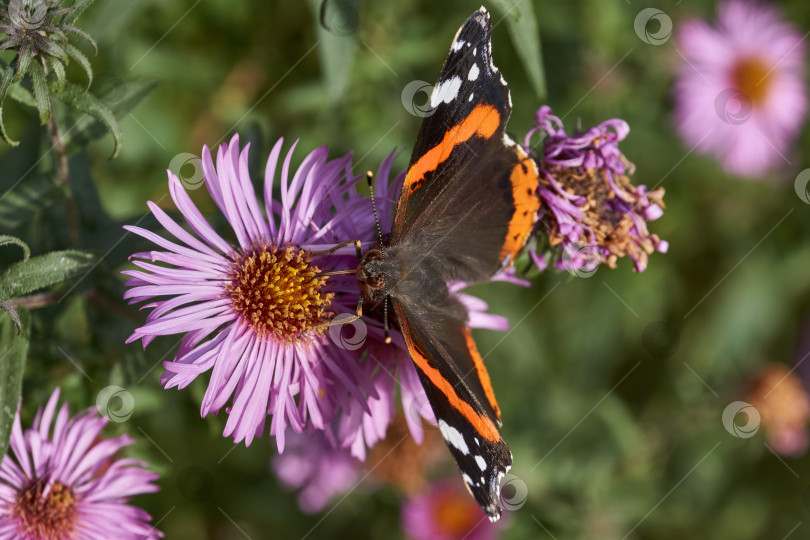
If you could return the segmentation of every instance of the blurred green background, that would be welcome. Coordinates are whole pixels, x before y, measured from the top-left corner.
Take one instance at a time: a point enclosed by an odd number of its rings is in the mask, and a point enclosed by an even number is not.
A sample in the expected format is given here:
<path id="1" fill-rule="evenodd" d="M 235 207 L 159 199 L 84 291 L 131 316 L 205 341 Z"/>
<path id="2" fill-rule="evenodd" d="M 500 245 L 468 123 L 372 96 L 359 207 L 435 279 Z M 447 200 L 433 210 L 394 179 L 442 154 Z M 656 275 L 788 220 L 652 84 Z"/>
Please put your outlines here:
<path id="1" fill-rule="evenodd" d="M 756 182 L 727 176 L 711 158 L 693 155 L 672 131 L 672 71 L 680 61 L 673 39 L 659 46 L 644 43 L 633 31 L 634 18 L 642 8 L 654 6 L 669 14 L 675 26 L 690 15 L 714 18 L 715 2 L 547 1 L 532 1 L 542 41 L 548 96 L 540 101 L 507 24 L 494 25 L 494 60 L 510 84 L 514 109 L 508 131 L 522 138 L 542 102 L 551 105 L 570 131 L 619 116 L 632 126 L 622 151 L 637 165 L 634 183 L 666 187 L 667 213 L 649 227 L 671 244 L 669 254 L 652 254 L 647 272 L 634 274 L 629 260 L 582 280 L 551 272 L 535 277 L 529 291 L 498 282 L 474 288 L 494 312 L 508 316 L 514 328 L 507 336 L 486 330 L 476 333 L 504 413 L 504 434 L 515 456 L 513 472 L 529 488 L 526 504 L 510 514 L 503 538 L 704 539 L 807 538 L 810 533 L 810 459 L 780 458 L 767 449 L 763 432 L 744 440 L 725 431 L 720 416 L 730 402 L 745 398 L 746 381 L 766 362 L 792 363 L 810 303 L 810 208 L 794 193 L 794 177 L 808 166 L 808 129 L 804 130 L 785 167 Z M 356 25 L 339 37 L 318 26 L 319 2 L 133 1 L 95 3 L 78 24 L 98 41 L 95 89 L 112 97 L 135 76 L 160 81 L 154 93 L 122 120 L 124 147 L 118 159 L 107 160 L 113 141 L 105 136 L 70 165 L 92 171 L 104 209 L 113 220 L 132 223 L 144 217 L 146 200 L 168 202 L 165 169 L 180 152 L 199 154 L 203 144 L 214 146 L 236 130 L 254 141 L 253 159 L 262 164 L 276 138 L 301 139 L 298 154 L 328 144 L 332 157 L 354 150 L 356 172 L 374 168 L 393 147 L 403 151 L 396 163 L 405 168 L 421 120 L 402 105 L 402 89 L 414 79 L 434 83 L 456 29 L 481 3 L 458 1 L 358 2 Z M 99 217 L 83 241 L 109 257 L 62 303 L 35 311 L 32 349 L 25 378 L 26 418 L 59 383 L 76 411 L 93 403 L 99 390 L 110 383 L 124 386 L 136 397 L 136 411 L 130 420 L 108 429 L 128 432 L 139 441 L 133 453 L 152 463 L 162 476 L 160 493 L 138 498 L 169 539 L 308 538 L 398 538 L 401 495 L 393 488 L 355 490 L 332 510 L 311 516 L 298 512 L 294 495 L 279 485 L 267 468 L 276 444 L 264 437 L 247 449 L 221 437 L 224 418 L 198 418 L 207 376 L 182 392 L 159 389 L 160 361 L 174 354 L 177 338 L 159 339 L 146 350 L 122 342 L 144 315 L 121 304 L 121 270 L 133 244 L 118 245 L 119 227 Z M 65 217 L 56 205 L 21 231 L 37 254 L 59 245 L 47 227 Z M 801 33 L 810 30 L 810 3 L 797 0 L 779 3 Z M 32 115 L 13 106 L 5 112 L 10 133 L 22 136 Z M 207 209 L 212 206 L 200 189 L 193 197 Z M 64 358 L 76 359 L 92 382 Z M 489 5 L 497 22 L 504 13 Z"/>

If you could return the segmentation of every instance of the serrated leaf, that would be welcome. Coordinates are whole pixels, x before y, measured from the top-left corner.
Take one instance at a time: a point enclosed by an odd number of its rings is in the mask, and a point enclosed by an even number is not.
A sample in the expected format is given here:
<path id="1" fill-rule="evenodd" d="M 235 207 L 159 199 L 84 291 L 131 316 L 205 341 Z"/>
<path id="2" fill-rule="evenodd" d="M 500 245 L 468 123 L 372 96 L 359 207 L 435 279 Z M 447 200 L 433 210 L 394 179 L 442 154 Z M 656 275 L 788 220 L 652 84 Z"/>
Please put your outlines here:
<path id="1" fill-rule="evenodd" d="M 30 72 L 33 85 L 33 91 L 36 107 L 39 114 L 41 124 L 45 125 L 50 118 L 50 101 L 48 93 L 48 87 L 43 67 L 39 62 L 35 62 L 31 66 Z"/>
<path id="2" fill-rule="evenodd" d="M 61 21 L 61 25 L 69 25 L 76 21 L 81 14 L 92 4 L 94 0 L 78 0 L 71 6 L 72 10 L 64 16 Z"/>
<path id="3" fill-rule="evenodd" d="M 547 91 L 542 57 L 540 36 L 535 15 L 531 2 L 526 2 L 522 0 L 493 0 L 493 4 L 501 11 L 506 19 L 512 41 L 528 75 L 539 101 L 545 99 Z"/>
<path id="4" fill-rule="evenodd" d="M 0 276 L 0 297 L 8 299 L 15 298 L 61 282 L 86 270 L 96 258 L 92 253 L 73 250 L 66 250 L 33 257 L 24 262 L 19 262 L 11 265 L 5 273 Z"/>
<path id="5" fill-rule="evenodd" d="M 93 74 L 91 64 L 85 55 L 76 47 L 69 43 L 63 45 L 69 57 L 77 61 L 83 68 L 88 78 L 88 81 L 86 86 L 86 90 L 89 90 L 93 80 Z"/>
<path id="6" fill-rule="evenodd" d="M 0 322 L 0 459 L 4 456 L 8 449 L 11 431 L 19 403 L 22 387 L 22 380 L 28 351 L 29 341 L 28 332 L 18 335 L 13 321 L 9 318 L 1 317 Z M 26 310 L 20 310 L 21 324 L 28 329 L 28 316 Z"/>
<path id="7" fill-rule="evenodd" d="M 36 212 L 46 208 L 58 198 L 59 190 L 54 181 L 47 177 L 37 175 L 27 178 L 2 195 L 0 199 L 0 229 L 7 230 L 15 229 L 32 218 Z"/>
<path id="8" fill-rule="evenodd" d="M 67 82 L 63 91 L 53 93 L 53 97 L 71 107 L 79 112 L 84 113 L 95 119 L 107 128 L 113 137 L 115 144 L 111 159 L 116 157 L 120 150 L 122 142 L 122 134 L 121 129 L 113 112 L 96 97 L 84 89 L 72 83 Z M 57 83 L 50 83 L 54 85 Z"/>
<path id="9" fill-rule="evenodd" d="M 14 63 L 16 66 L 15 70 L 16 72 L 12 80 L 13 84 L 20 81 L 28 70 L 30 66 L 33 54 L 33 50 L 30 46 L 25 48 L 25 50 L 19 53 L 15 62 Z"/>
<path id="10" fill-rule="evenodd" d="M 157 81 L 150 79 L 136 79 L 125 81 L 111 75 L 111 85 L 106 93 L 99 95 L 100 99 L 107 100 L 110 109 L 117 118 L 122 118 L 132 110 L 157 86 Z M 105 125 L 91 117 L 84 117 L 70 123 L 75 127 L 68 132 L 63 134 L 63 139 L 67 147 L 68 153 L 73 153 L 85 147 L 88 143 L 105 135 L 108 131 Z M 95 82 L 103 81 L 104 77 L 99 76 Z"/>
<path id="11" fill-rule="evenodd" d="M 19 315 L 13 305 L 0 298 L 0 307 L 9 317 L 15 325 L 17 329 L 17 335 L 21 334 L 23 329 L 22 323 Z"/>
<path id="12" fill-rule="evenodd" d="M 36 103 L 32 93 L 21 85 L 15 84 L 8 87 L 7 97 L 13 99 L 22 104 L 32 108 L 36 108 Z"/>
<path id="13" fill-rule="evenodd" d="M 22 263 L 28 260 L 30 256 L 30 249 L 26 243 L 20 239 L 16 237 L 8 235 L 0 235 L 0 246 L 9 244 L 13 244 L 19 246 L 23 251 L 23 258 Z"/>
<path id="14" fill-rule="evenodd" d="M 19 145 L 19 141 L 15 141 L 8 136 L 2 117 L 2 105 L 6 96 L 14 74 L 14 69 L 10 66 L 8 66 L 4 69 L 2 77 L 0 77 L 0 135 L 6 143 L 12 146 L 16 146 Z"/>
<path id="15" fill-rule="evenodd" d="M 66 80 L 65 66 L 57 59 L 51 59 L 49 64 L 56 77 L 57 82 L 59 91 L 63 91 Z"/>

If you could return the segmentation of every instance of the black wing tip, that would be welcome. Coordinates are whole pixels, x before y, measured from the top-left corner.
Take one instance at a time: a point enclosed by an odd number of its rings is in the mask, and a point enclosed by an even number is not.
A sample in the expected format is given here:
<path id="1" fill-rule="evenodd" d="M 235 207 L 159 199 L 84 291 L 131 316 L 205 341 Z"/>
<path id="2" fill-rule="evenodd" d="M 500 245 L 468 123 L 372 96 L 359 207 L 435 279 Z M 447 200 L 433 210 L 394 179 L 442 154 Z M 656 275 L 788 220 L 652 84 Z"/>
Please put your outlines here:
<path id="1" fill-rule="evenodd" d="M 491 18 L 489 13 L 487 9 L 482 5 L 477 11 L 470 16 L 470 20 L 475 20 L 483 29 L 488 29 L 491 22 Z"/>

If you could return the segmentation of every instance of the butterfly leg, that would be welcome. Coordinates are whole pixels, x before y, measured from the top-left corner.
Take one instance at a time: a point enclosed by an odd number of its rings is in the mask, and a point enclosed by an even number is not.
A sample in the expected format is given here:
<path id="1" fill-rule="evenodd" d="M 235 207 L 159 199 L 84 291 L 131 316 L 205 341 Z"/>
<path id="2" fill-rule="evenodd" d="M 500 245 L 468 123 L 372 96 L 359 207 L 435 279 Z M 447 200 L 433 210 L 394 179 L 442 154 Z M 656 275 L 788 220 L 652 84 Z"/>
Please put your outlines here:
<path id="1" fill-rule="evenodd" d="M 336 245 L 330 248 L 325 250 L 312 252 L 313 251 L 307 252 L 310 256 L 315 256 L 329 254 L 333 253 L 342 248 L 350 245 L 354 244 L 356 249 L 356 254 L 358 261 L 362 260 L 361 240 L 347 240 Z M 299 245 L 299 249 L 301 249 Z"/>

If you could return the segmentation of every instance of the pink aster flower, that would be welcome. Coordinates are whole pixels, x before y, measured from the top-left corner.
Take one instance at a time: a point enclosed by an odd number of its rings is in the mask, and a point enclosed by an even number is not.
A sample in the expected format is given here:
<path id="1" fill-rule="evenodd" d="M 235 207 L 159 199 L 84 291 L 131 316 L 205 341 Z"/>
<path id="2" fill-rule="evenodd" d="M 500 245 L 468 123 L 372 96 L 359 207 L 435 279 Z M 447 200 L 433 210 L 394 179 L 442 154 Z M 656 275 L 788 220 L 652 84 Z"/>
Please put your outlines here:
<path id="1" fill-rule="evenodd" d="M 717 23 L 713 26 L 702 20 L 692 19 L 681 24 L 677 36 L 677 45 L 686 61 L 679 68 L 675 93 L 677 129 L 687 144 L 696 148 L 699 152 L 716 156 L 727 172 L 755 178 L 786 159 L 784 155 L 803 124 L 807 107 L 807 91 L 803 78 L 805 53 L 802 35 L 792 26 L 783 20 L 777 8 L 747 0 L 731 0 L 719 4 Z"/>
<path id="2" fill-rule="evenodd" d="M 99 435 L 108 421 L 91 408 L 71 418 L 66 403 L 56 412 L 60 392 L 57 388 L 52 394 L 45 408 L 38 411 L 32 427 L 23 431 L 18 411 L 14 420 L 10 441 L 10 451 L 3 459 L 0 468 L 0 540 L 88 539 L 99 540 L 114 538 L 123 540 L 154 539 L 164 536 L 148 524 L 151 518 L 145 511 L 127 504 L 132 496 L 158 491 L 154 482 L 159 475 L 146 469 L 147 464 L 137 460 L 114 457 L 120 449 L 135 442 L 127 435 L 105 440 Z"/>
<path id="3" fill-rule="evenodd" d="M 347 449 L 336 448 L 334 442 L 329 441 L 324 431 L 313 431 L 300 434 L 291 434 L 285 452 L 274 457 L 270 465 L 277 476 L 287 487 L 298 490 L 298 505 L 305 513 L 315 513 L 321 511 L 332 498 L 346 492 L 357 484 L 362 463 L 352 456 Z"/>
<path id="4" fill-rule="evenodd" d="M 553 115 L 550 107 L 542 106 L 536 113 L 537 125 L 527 133 L 523 144 L 529 149 L 532 135 L 538 132 L 545 134 L 543 154 L 538 160 L 540 171 L 539 195 L 543 203 L 536 236 L 548 239 L 543 253 L 530 252 L 538 268 L 545 269 L 551 259 L 556 269 L 590 272 L 601 262 L 614 269 L 618 258 L 628 256 L 634 261 L 634 271 L 646 270 L 649 254 L 655 251 L 666 252 L 669 244 L 648 231 L 647 223 L 663 216 L 663 187 L 650 191 L 644 185 L 634 186 L 628 178 L 635 168 L 622 154 L 618 145 L 629 133 L 629 125 L 621 119 L 608 120 L 579 134 L 567 135 L 559 118 Z"/>
<path id="5" fill-rule="evenodd" d="M 498 533 L 503 527 L 504 520 L 494 523 L 490 522 L 479 506 L 457 482 L 444 482 L 431 485 L 426 492 L 407 501 L 402 508 L 402 523 L 405 533 L 414 540 L 492 540 L 497 538 Z"/>
<path id="6" fill-rule="evenodd" d="M 203 372 L 212 371 L 201 407 L 202 416 L 225 409 L 228 415 L 224 435 L 249 444 L 262 433 L 270 416 L 270 431 L 282 452 L 287 428 L 299 433 L 309 426 L 324 430 L 339 409 L 349 406 L 352 400 L 362 403 L 375 392 L 358 359 L 361 352 L 334 346 L 326 334 L 328 322 L 335 314 L 354 311 L 359 293 L 353 276 L 329 276 L 323 272 L 357 266 L 355 255 L 311 255 L 321 245 L 356 237 L 340 234 L 349 227 L 340 221 L 352 219 L 363 198 L 355 194 L 349 155 L 329 161 L 325 146 L 307 155 L 295 173 L 290 172 L 294 144 L 278 168 L 283 140 L 274 145 L 265 170 L 263 210 L 256 196 L 248 168 L 248 146 L 241 150 L 237 135 L 217 151 L 216 167 L 208 147 L 203 149 L 202 167 L 208 192 L 231 226 L 234 243 L 220 236 L 200 213 L 176 176 L 169 172 L 169 189 L 173 200 L 192 232 L 187 231 L 154 203 L 147 203 L 157 219 L 174 238 L 170 240 L 140 227 L 125 227 L 157 245 L 161 249 L 132 255 L 133 263 L 141 269 L 128 271 L 126 298 L 134 302 L 147 302 L 143 307 L 151 310 L 144 325 L 133 332 L 128 341 L 142 340 L 145 347 L 157 336 L 179 334 L 183 335 L 175 360 L 164 363 L 163 385 L 182 389 Z M 280 201 L 273 197 L 274 186 L 280 190 Z"/>

